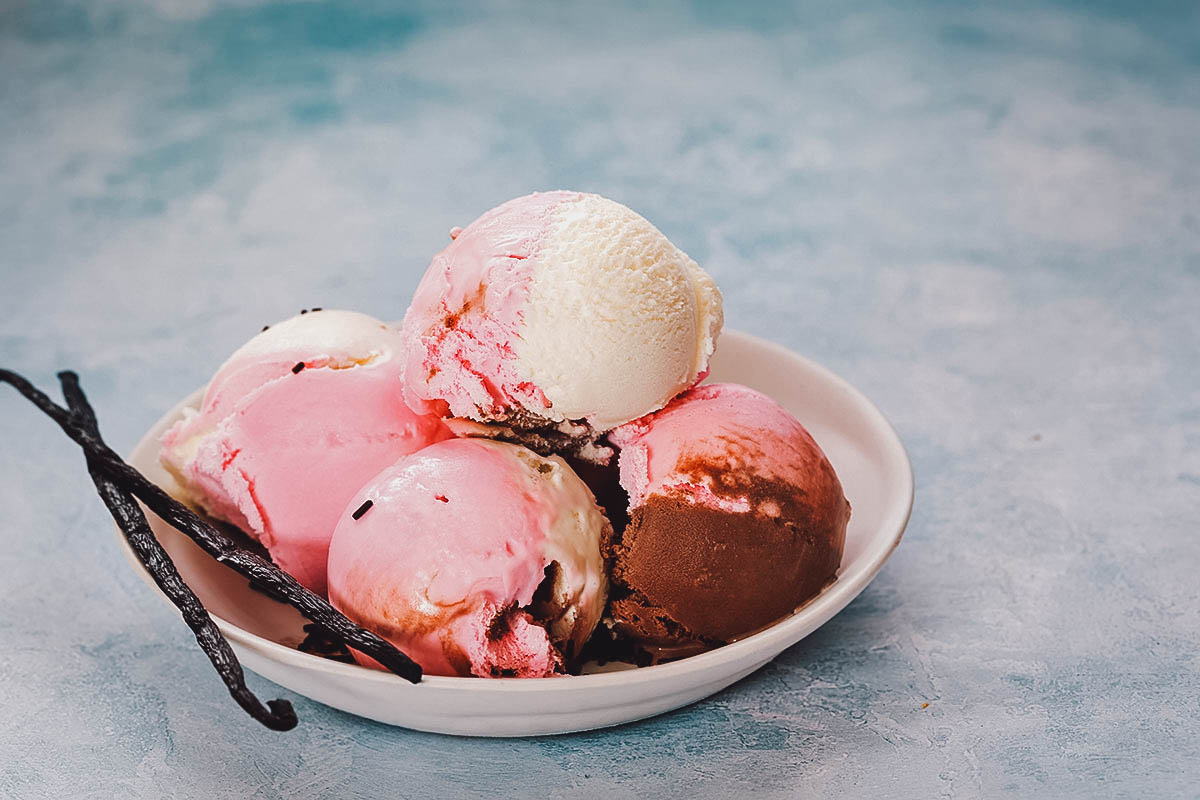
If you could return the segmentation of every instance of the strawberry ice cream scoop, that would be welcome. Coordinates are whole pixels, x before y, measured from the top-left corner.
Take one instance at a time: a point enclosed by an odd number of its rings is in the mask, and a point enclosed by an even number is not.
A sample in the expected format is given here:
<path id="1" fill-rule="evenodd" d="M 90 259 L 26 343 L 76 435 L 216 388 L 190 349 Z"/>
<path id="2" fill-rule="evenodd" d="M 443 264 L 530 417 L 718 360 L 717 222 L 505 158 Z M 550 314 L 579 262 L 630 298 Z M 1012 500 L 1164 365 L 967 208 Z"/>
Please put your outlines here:
<path id="1" fill-rule="evenodd" d="M 456 439 L 437 443 L 388 467 L 352 499 L 336 527 L 329 554 L 329 597 L 334 606 L 351 619 L 396 644 L 432 675 L 499 677 L 546 677 L 564 673 L 589 637 L 605 606 L 607 583 L 602 552 L 612 528 L 584 484 L 559 457 L 542 457 L 519 445 L 480 439 Z M 355 653 L 361 663 L 374 664 L 369 658 Z"/>
<path id="2" fill-rule="evenodd" d="M 620 481 L 630 497 L 630 522 L 615 542 L 611 612 L 616 630 L 664 658 L 709 648 L 758 630 L 791 613 L 833 580 L 840 564 L 850 509 L 835 471 L 815 441 L 795 418 L 767 396 L 739 384 L 710 384 L 687 391 L 662 410 L 610 432 L 609 438 L 619 449 Z"/>
<path id="3" fill-rule="evenodd" d="M 623 205 L 596 195 L 557 191 L 523 196 L 493 209 L 453 235 L 453 242 L 435 257 L 417 289 L 403 323 L 407 398 L 412 407 L 483 423 L 498 423 L 491 434 L 516 438 L 544 451 L 571 440 L 584 440 L 661 407 L 704 375 L 722 323 L 721 297 L 711 278 L 649 222 Z"/>
<path id="4" fill-rule="evenodd" d="M 191 410 L 163 435 L 160 461 L 176 478 L 186 499 L 213 516 L 236 525 L 261 542 L 281 567 L 314 592 L 325 593 L 328 544 L 342 509 L 367 480 L 400 457 L 452 435 L 437 417 L 415 413 L 403 401 L 398 331 L 366 315 L 344 311 L 318 311 L 301 315 L 269 328 L 234 353 L 212 377 L 199 410 Z"/>

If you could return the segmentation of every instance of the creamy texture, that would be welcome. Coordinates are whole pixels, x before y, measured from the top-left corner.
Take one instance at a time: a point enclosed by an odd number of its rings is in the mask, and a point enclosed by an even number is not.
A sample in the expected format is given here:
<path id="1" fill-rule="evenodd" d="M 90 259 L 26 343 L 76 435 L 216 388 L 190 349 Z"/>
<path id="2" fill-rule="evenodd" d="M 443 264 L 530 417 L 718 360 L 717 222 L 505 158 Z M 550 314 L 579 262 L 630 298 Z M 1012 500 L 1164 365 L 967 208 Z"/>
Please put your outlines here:
<path id="1" fill-rule="evenodd" d="M 588 488 L 559 457 L 544 458 L 518 445 L 475 439 L 455 439 L 435 444 L 388 467 L 350 501 L 339 520 L 328 555 L 330 601 L 347 616 L 393 642 L 417 661 L 427 673 L 436 675 L 542 677 L 558 674 L 582 647 L 600 618 L 608 591 L 601 546 L 612 531 Z M 363 664 L 372 660 L 356 654 Z"/>
<path id="2" fill-rule="evenodd" d="M 373 475 L 402 456 L 451 434 L 436 417 L 416 414 L 403 402 L 398 331 L 368 316 L 346 311 L 318 311 L 292 318 L 261 333 L 233 354 L 212 378 L 198 411 L 190 411 L 163 436 L 160 460 L 177 479 L 188 500 L 215 517 L 230 522 L 260 541 L 278 564 L 309 589 L 325 593 L 328 543 L 339 515 L 349 498 Z"/>
<path id="3" fill-rule="evenodd" d="M 850 509 L 832 465 L 802 425 L 775 401 L 743 385 L 711 384 L 686 392 L 660 411 L 612 431 L 608 439 L 619 448 L 619 480 L 629 496 L 630 520 L 614 549 L 612 618 L 617 631 L 649 648 L 684 654 L 720 644 L 761 628 L 792 612 L 833 579 L 840 563 Z"/>
<path id="4" fill-rule="evenodd" d="M 453 242 L 435 257 L 418 288 L 404 321 L 407 398 L 413 407 L 491 423 L 531 416 L 551 424 L 582 421 L 599 433 L 657 409 L 702 378 L 721 326 L 721 297 L 710 277 L 645 219 L 619 203 L 594 195 L 557 191 L 520 197 L 489 211 L 455 235 Z"/>
<path id="5" fill-rule="evenodd" d="M 751 388 L 736 384 L 706 384 L 687 392 L 661 411 L 611 431 L 608 439 L 620 449 L 619 466 L 622 485 L 629 495 L 631 508 L 642 504 L 653 494 L 674 494 L 686 497 L 689 501 L 729 512 L 754 512 L 774 517 L 781 514 L 777 502 L 750 497 L 748 477 L 809 489 L 816 479 L 826 479 L 832 470 L 819 447 L 802 425 L 775 401 Z M 747 478 L 735 483 L 734 472 Z M 718 464 L 727 475 L 710 469 Z"/>
<path id="6" fill-rule="evenodd" d="M 326 367 L 338 369 L 369 364 L 378 359 L 393 360 L 399 357 L 402 341 L 398 330 L 368 315 L 349 311 L 323 310 L 300 314 L 271 326 L 252 338 L 231 355 L 210 380 L 200 411 L 207 419 L 202 422 L 210 428 L 245 396 L 272 380 L 289 374 L 296 364 L 303 362 L 308 367 Z"/>

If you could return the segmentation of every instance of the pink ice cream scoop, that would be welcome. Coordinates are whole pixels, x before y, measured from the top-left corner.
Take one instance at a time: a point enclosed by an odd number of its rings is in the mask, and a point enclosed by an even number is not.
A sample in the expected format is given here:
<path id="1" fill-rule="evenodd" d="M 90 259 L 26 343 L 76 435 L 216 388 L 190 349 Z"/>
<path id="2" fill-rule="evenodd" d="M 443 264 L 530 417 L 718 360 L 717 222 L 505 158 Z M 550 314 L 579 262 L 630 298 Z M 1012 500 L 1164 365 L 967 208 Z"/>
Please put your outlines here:
<path id="1" fill-rule="evenodd" d="M 722 323 L 721 297 L 711 278 L 649 222 L 623 205 L 596 195 L 557 191 L 519 197 L 485 213 L 466 228 L 452 232 L 453 242 L 436 255 L 417 289 L 404 321 L 406 394 L 411 407 L 493 426 L 471 428 L 471 433 L 513 438 L 545 452 L 582 441 L 659 408 L 703 377 Z"/>
<path id="2" fill-rule="evenodd" d="M 429 446 L 386 469 L 354 496 L 339 520 L 329 552 L 329 598 L 349 618 L 395 643 L 432 675 L 499 677 L 546 677 L 564 673 L 591 634 L 604 608 L 607 584 L 602 551 L 612 530 L 587 488 L 560 457 L 542 457 L 519 445 L 480 439 L 454 439 Z M 356 653 L 359 662 L 372 665 L 371 659 Z"/>
<path id="3" fill-rule="evenodd" d="M 767 396 L 739 384 L 710 384 L 687 391 L 662 410 L 610 432 L 609 438 L 619 449 L 619 477 L 630 498 L 630 522 L 615 542 L 611 615 L 617 630 L 661 657 L 684 655 L 728 642 L 770 624 L 792 612 L 834 579 L 840 564 L 850 508 L 833 467 L 812 437 L 794 417 Z"/>
<path id="4" fill-rule="evenodd" d="M 368 316 L 348 311 L 315 311 L 278 323 L 249 341 L 226 361 L 211 380 L 199 409 L 190 411 L 163 436 L 160 461 L 176 478 L 186 499 L 216 518 L 231 522 L 261 542 L 280 566 L 313 591 L 325 594 L 328 544 L 343 507 L 365 482 L 398 458 L 451 435 L 438 418 L 413 412 L 404 402 L 399 356 L 400 332 Z"/>

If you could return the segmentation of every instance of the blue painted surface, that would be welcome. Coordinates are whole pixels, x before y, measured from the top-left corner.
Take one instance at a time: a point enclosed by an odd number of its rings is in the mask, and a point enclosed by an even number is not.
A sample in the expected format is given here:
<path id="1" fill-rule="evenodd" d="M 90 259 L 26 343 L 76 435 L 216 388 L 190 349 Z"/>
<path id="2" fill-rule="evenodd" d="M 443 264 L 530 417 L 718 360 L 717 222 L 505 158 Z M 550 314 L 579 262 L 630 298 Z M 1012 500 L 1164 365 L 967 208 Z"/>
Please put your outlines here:
<path id="1" fill-rule="evenodd" d="M 576 187 L 608 194 L 643 212 L 718 278 L 731 325 L 777 340 L 825 363 L 878 401 L 911 449 L 919 487 L 907 539 L 877 580 L 846 612 L 755 676 L 693 708 L 621 729 L 543 740 L 463 740 L 387 729 L 293 697 L 303 724 L 285 736 L 256 727 L 228 699 L 185 629 L 125 565 L 75 449 L 8 390 L 0 397 L 0 569 L 5 600 L 0 615 L 0 795 L 7 797 L 603 797 L 852 796 L 1195 797 L 1200 785 L 1200 411 L 1200 16 L 1184 4 L 912 5 L 676 3 L 582 8 L 558 4 L 271 4 L 219 0 L 0 4 L 0 362 L 51 386 L 56 368 L 78 368 L 112 443 L 127 451 L 142 431 L 260 326 L 312 305 L 350 307 L 395 319 L 446 230 L 502 200 L 537 188 Z"/>

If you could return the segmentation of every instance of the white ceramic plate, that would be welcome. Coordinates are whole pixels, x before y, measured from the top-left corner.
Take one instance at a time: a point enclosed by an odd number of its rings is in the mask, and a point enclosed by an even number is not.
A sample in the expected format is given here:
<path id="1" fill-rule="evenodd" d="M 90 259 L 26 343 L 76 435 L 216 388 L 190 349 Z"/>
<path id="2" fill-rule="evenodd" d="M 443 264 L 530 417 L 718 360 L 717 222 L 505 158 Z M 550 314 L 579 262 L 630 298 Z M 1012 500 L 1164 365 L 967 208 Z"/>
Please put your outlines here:
<path id="1" fill-rule="evenodd" d="M 788 408 L 809 430 L 833 463 L 853 509 L 837 581 L 790 617 L 757 634 L 715 650 L 667 664 L 545 679 L 495 679 L 428 677 L 415 686 L 392 674 L 319 658 L 293 649 L 304 637 L 300 614 L 250 589 L 246 580 L 210 559 L 186 537 L 150 513 L 154 531 L 193 590 L 200 597 L 246 667 L 295 692 L 347 712 L 391 724 L 447 734 L 487 736 L 517 736 L 563 733 L 615 725 L 656 715 L 702 699 L 753 672 L 826 622 L 866 588 L 900 540 L 912 506 L 913 480 L 907 454 L 893 429 L 871 401 L 830 371 L 779 346 L 734 330 L 722 333 L 709 380 L 740 382 L 767 393 Z M 130 457 L 130 463 L 168 491 L 175 491 L 173 479 L 157 464 L 158 438 L 189 406 L 199 404 L 200 391 L 180 403 L 147 432 Z M 154 584 L 121 538 L 127 556 L 149 584 Z"/>

